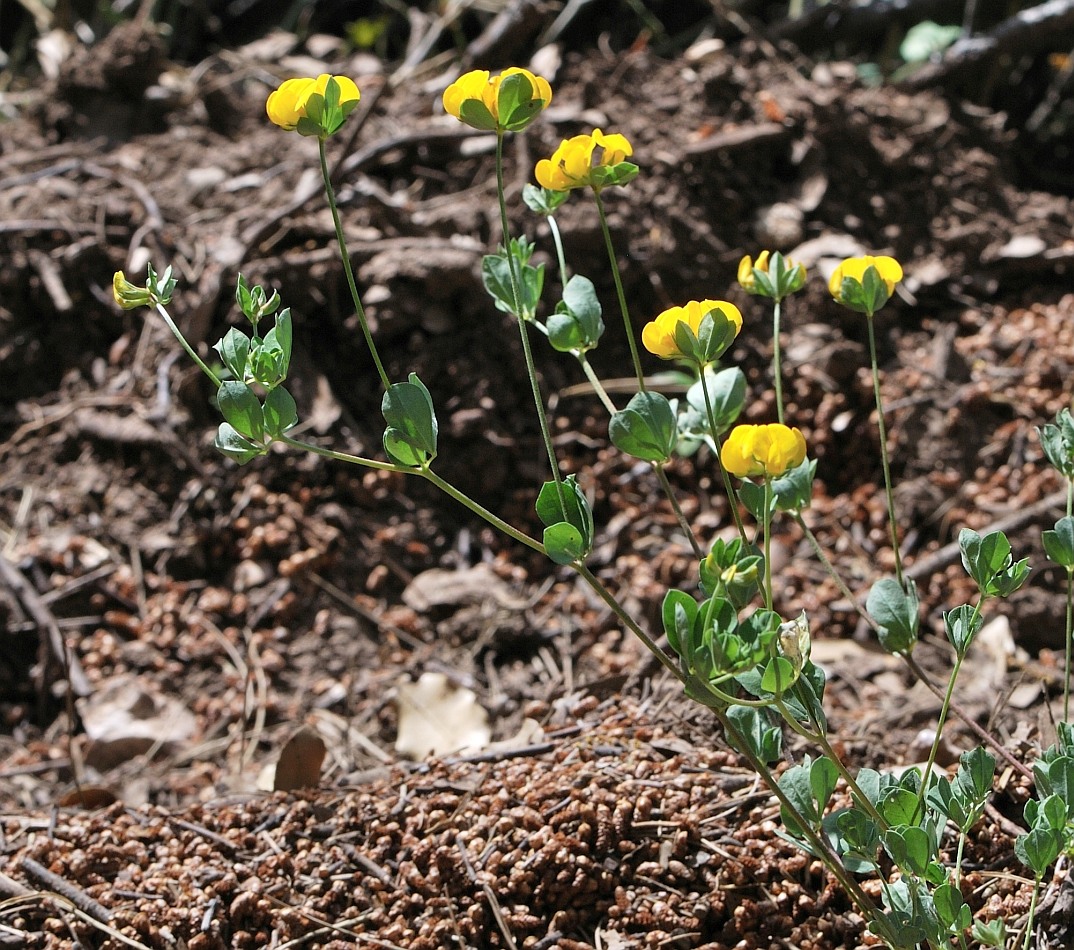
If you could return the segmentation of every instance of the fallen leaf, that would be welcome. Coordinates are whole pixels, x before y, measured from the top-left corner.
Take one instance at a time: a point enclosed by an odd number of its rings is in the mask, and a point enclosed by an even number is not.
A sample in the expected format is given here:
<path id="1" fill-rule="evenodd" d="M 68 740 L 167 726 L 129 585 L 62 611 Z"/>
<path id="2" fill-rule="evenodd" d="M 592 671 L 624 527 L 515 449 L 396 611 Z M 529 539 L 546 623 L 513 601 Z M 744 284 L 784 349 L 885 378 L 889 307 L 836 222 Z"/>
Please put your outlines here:
<path id="1" fill-rule="evenodd" d="M 313 787 L 319 784 L 322 766 L 326 753 L 326 744 L 317 731 L 308 725 L 302 725 L 293 733 L 284 746 L 277 761 L 273 783 L 274 791 L 289 791 L 300 788 Z"/>
<path id="2" fill-rule="evenodd" d="M 399 719 L 398 732 L 395 748 L 400 755 L 416 760 L 462 751 L 477 751 L 486 747 L 491 739 L 487 713 L 478 703 L 472 690 L 450 684 L 446 675 L 427 671 L 414 683 L 403 681 L 398 684 L 395 702 Z"/>

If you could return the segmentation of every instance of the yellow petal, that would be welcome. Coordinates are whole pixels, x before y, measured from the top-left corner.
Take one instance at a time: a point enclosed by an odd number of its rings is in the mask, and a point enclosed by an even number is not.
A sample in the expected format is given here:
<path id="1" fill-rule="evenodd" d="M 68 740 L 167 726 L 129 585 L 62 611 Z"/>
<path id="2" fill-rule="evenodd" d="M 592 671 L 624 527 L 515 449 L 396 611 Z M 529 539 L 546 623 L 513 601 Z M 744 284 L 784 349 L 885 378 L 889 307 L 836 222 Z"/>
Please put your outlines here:
<path id="1" fill-rule="evenodd" d="M 461 107 L 463 102 L 471 99 L 482 100 L 482 95 L 489 82 L 489 72 L 485 70 L 473 70 L 463 75 L 447 87 L 443 94 L 443 104 L 445 109 L 450 115 L 461 119 Z"/>

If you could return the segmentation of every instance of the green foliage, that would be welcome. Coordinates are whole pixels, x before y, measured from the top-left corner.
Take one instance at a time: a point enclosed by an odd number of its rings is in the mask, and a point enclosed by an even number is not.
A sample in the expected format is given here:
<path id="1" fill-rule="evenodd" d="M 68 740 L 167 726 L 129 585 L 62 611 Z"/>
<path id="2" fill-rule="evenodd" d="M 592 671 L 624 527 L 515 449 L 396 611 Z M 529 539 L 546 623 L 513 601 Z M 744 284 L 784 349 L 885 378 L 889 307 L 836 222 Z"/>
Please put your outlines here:
<path id="1" fill-rule="evenodd" d="M 1069 572 L 1074 570 L 1074 517 L 1066 516 L 1056 522 L 1053 530 L 1047 530 L 1042 533 L 1042 542 L 1046 555 L 1053 561 L 1065 568 Z"/>
<path id="2" fill-rule="evenodd" d="M 914 583 L 908 580 L 905 587 L 892 578 L 883 578 L 874 584 L 867 599 L 866 608 L 878 625 L 878 637 L 885 650 L 893 654 L 910 653 L 918 640 L 919 616 L 919 603 Z"/>
<path id="3" fill-rule="evenodd" d="M 536 503 L 537 514 L 546 527 L 543 540 L 549 558 L 558 564 L 568 564 L 584 561 L 592 549 L 594 534 L 594 520 L 588 501 L 572 475 L 558 483 L 550 480 L 544 483 Z"/>
<path id="4" fill-rule="evenodd" d="M 696 335 L 687 321 L 681 320 L 675 324 L 674 333 L 675 344 L 684 357 L 703 367 L 718 360 L 736 339 L 739 327 L 737 323 L 726 316 L 719 306 L 702 316 Z"/>
<path id="5" fill-rule="evenodd" d="M 811 504 L 814 478 L 818 461 L 806 459 L 803 463 L 772 479 L 770 483 L 773 511 L 799 512 Z M 763 518 L 765 492 L 764 487 L 744 478 L 739 487 L 740 498 L 753 517 L 759 521 Z"/>
<path id="6" fill-rule="evenodd" d="M 1074 480 L 1074 417 L 1069 409 L 1064 408 L 1057 413 L 1055 421 L 1037 429 L 1041 445 L 1050 464 L 1065 478 Z"/>
<path id="7" fill-rule="evenodd" d="M 563 290 L 563 298 L 557 305 L 554 313 L 547 319 L 546 330 L 550 344 L 560 352 L 584 353 L 596 347 L 605 329 L 602 317 L 602 310 L 592 281 L 582 275 L 575 275 L 567 283 Z"/>
<path id="8" fill-rule="evenodd" d="M 430 393 L 415 373 L 411 373 L 408 381 L 391 385 L 383 394 L 381 410 L 387 426 L 383 438 L 385 452 L 394 463 L 410 467 L 427 467 L 437 454 L 438 425 Z"/>
<path id="9" fill-rule="evenodd" d="M 482 264 L 482 275 L 483 283 L 498 309 L 529 321 L 535 318 L 544 282 L 545 268 L 543 264 L 534 266 L 529 263 L 533 253 L 533 245 L 524 238 L 510 240 L 508 251 L 502 249 L 497 253 L 484 256 Z M 517 304 L 514 280 L 518 280 L 518 299 Z M 464 106 L 474 101 L 468 99 Z"/>
<path id="10" fill-rule="evenodd" d="M 982 596 L 994 596 L 1005 597 L 1017 590 L 1025 581 L 1030 571 L 1027 558 L 1017 562 L 1013 560 L 1009 542 L 1002 532 L 993 532 L 983 537 L 971 529 L 963 528 L 958 539 L 964 567 L 977 584 Z"/>
<path id="11" fill-rule="evenodd" d="M 663 463 L 672 457 L 678 438 L 675 405 L 662 395 L 651 390 L 634 395 L 627 406 L 612 416 L 609 425 L 609 438 L 616 447 L 628 455 L 648 462 Z"/>

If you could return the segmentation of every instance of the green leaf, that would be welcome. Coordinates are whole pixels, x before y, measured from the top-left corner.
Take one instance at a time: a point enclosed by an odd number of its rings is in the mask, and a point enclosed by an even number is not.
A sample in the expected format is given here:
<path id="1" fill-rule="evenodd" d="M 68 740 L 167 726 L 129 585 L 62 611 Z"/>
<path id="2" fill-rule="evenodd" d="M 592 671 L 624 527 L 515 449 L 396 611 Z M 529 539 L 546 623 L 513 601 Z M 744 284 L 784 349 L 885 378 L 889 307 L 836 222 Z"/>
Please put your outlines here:
<path id="1" fill-rule="evenodd" d="M 719 306 L 704 315 L 700 323 L 697 336 L 699 361 L 704 364 L 709 364 L 720 358 L 735 340 L 738 332 L 738 325 L 726 316 Z"/>
<path id="2" fill-rule="evenodd" d="M 1074 517 L 1066 516 L 1055 523 L 1054 530 L 1042 532 L 1042 541 L 1046 555 L 1053 561 L 1068 569 L 1074 568 Z"/>
<path id="3" fill-rule="evenodd" d="M 260 403 L 251 388 L 240 380 L 230 380 L 222 383 L 217 394 L 218 408 L 225 419 L 239 434 L 252 441 L 259 442 L 264 438 L 264 418 Z"/>
<path id="4" fill-rule="evenodd" d="M 1002 917 L 998 917 L 986 923 L 979 920 L 972 921 L 972 938 L 984 946 L 1002 950 L 1007 944 L 1007 934 L 1005 922 Z"/>
<path id="5" fill-rule="evenodd" d="M 573 554 L 569 561 L 557 561 L 557 563 L 568 563 L 587 556 L 592 547 L 594 532 L 594 521 L 588 501 L 578 485 L 575 476 L 571 475 L 559 483 L 548 481 L 543 485 L 536 502 L 536 510 L 543 524 L 549 527 L 565 524 L 572 526 L 577 533 L 578 541 L 570 540 L 569 548 Z M 554 535 L 554 544 L 566 543 L 567 535 L 560 527 Z M 563 548 L 561 553 L 564 557 L 568 548 Z"/>
<path id="6" fill-rule="evenodd" d="M 411 373 L 407 382 L 392 384 L 385 392 L 382 399 L 382 414 L 387 425 L 384 437 L 386 453 L 400 464 L 411 466 L 427 465 L 437 454 L 438 425 L 429 391 L 415 374 Z"/>
<path id="7" fill-rule="evenodd" d="M 271 437 L 278 437 L 296 424 L 298 420 L 297 407 L 295 401 L 288 391 L 282 387 L 277 387 L 268 394 L 265 400 L 263 409 L 264 413 L 265 427 Z"/>
<path id="8" fill-rule="evenodd" d="M 740 416 L 745 403 L 747 388 L 745 373 L 738 367 L 732 367 L 715 372 L 711 367 L 705 367 L 704 383 L 700 379 L 691 386 L 687 393 L 687 401 L 702 417 L 705 427 L 708 428 L 708 410 L 705 398 L 705 387 L 707 389 L 717 436 L 731 428 Z"/>
<path id="9" fill-rule="evenodd" d="M 233 326 L 214 347 L 226 367 L 236 380 L 244 380 L 246 373 L 247 362 L 250 350 L 250 337 Z"/>
<path id="10" fill-rule="evenodd" d="M 841 856 L 853 855 L 863 866 L 855 867 L 845 860 L 847 868 L 854 873 L 860 873 L 865 870 L 875 869 L 875 860 L 880 843 L 880 830 L 875 821 L 859 807 L 855 807 L 841 810 L 835 814 L 835 826 L 842 840 L 842 846 L 846 849 Z"/>
<path id="11" fill-rule="evenodd" d="M 811 791 L 819 813 L 823 813 L 827 807 L 838 782 L 839 774 L 835 764 L 828 759 L 822 756 L 811 764 L 809 778 Z"/>
<path id="12" fill-rule="evenodd" d="M 555 191 L 529 184 L 525 184 L 522 195 L 524 202 L 530 210 L 542 215 L 549 216 L 553 214 L 569 196 L 570 191 Z"/>
<path id="13" fill-rule="evenodd" d="M 667 461 L 673 453 L 678 437 L 675 406 L 662 394 L 651 391 L 637 393 L 632 397 L 626 408 L 614 414 L 609 422 L 609 439 L 621 451 L 633 457 L 646 461 L 660 463 Z"/>
<path id="14" fill-rule="evenodd" d="M 515 313 L 515 301 L 511 276 L 510 263 L 505 253 L 501 251 L 496 254 L 484 255 L 482 262 L 482 279 L 486 290 L 494 300 L 497 309 L 510 313 Z"/>
<path id="15" fill-rule="evenodd" d="M 971 925 L 972 913 L 970 907 L 966 904 L 960 889 L 949 883 L 942 883 L 932 893 L 934 906 L 941 922 L 948 931 L 959 933 Z"/>
<path id="16" fill-rule="evenodd" d="M 1069 409 L 1064 408 L 1058 412 L 1054 424 L 1049 423 L 1037 430 L 1043 450 L 1051 465 L 1063 476 L 1068 479 L 1074 478 L 1074 418 Z"/>
<path id="17" fill-rule="evenodd" d="M 896 787 L 891 789 L 883 796 L 877 806 L 879 812 L 891 826 L 909 826 L 917 824 L 918 808 L 917 796 L 908 789 Z"/>
<path id="18" fill-rule="evenodd" d="M 626 161 L 608 166 L 600 166 L 592 170 L 591 181 L 594 187 L 599 188 L 614 186 L 623 186 L 635 178 L 639 172 L 639 167 L 633 163 Z"/>
<path id="19" fill-rule="evenodd" d="M 265 452 L 267 447 L 253 442 L 240 434 L 229 424 L 225 422 L 219 425 L 214 445 L 220 453 L 241 465 L 245 464 Z"/>
<path id="20" fill-rule="evenodd" d="M 1016 838 L 1014 848 L 1016 857 L 1033 872 L 1036 879 L 1041 879 L 1049 867 L 1058 858 L 1063 846 L 1063 837 L 1061 831 L 1051 827 L 1039 826 Z"/>
<path id="21" fill-rule="evenodd" d="M 761 678 L 761 688 L 766 692 L 776 695 L 781 695 L 793 685 L 797 678 L 797 672 L 791 662 L 783 656 L 772 658 L 766 666 Z"/>
<path id="22" fill-rule="evenodd" d="M 1047 769 L 1048 780 L 1054 797 L 1066 803 L 1066 813 L 1064 822 L 1074 819 L 1074 759 L 1067 756 L 1061 756 L 1048 764 Z"/>
<path id="23" fill-rule="evenodd" d="M 778 785 L 795 811 L 789 811 L 786 806 L 781 804 L 781 820 L 789 832 L 796 837 L 804 837 L 807 829 L 819 830 L 820 816 L 815 804 L 810 783 L 810 762 L 807 756 L 801 765 L 794 766 L 787 770 L 778 778 Z"/>
<path id="24" fill-rule="evenodd" d="M 468 99 L 463 101 L 460 107 L 460 117 L 465 124 L 482 131 L 495 131 L 497 127 L 496 120 L 483 102 L 473 99 Z"/>
<path id="25" fill-rule="evenodd" d="M 682 590 L 670 589 L 665 595 L 662 605 L 662 616 L 664 631 L 674 652 L 681 657 L 684 656 L 684 647 L 692 642 L 694 625 L 699 612 L 699 606 L 692 596 Z"/>
<path id="26" fill-rule="evenodd" d="M 584 560 L 588 553 L 588 548 L 580 531 L 568 522 L 560 522 L 545 528 L 543 535 L 543 541 L 548 557 L 554 562 L 561 565 L 565 565 Z"/>
<path id="27" fill-rule="evenodd" d="M 928 870 L 934 851 L 931 837 L 924 829 L 911 825 L 892 826 L 880 836 L 886 851 L 899 868 L 923 877 Z"/>
<path id="28" fill-rule="evenodd" d="M 961 605 L 943 615 L 945 632 L 959 657 L 964 657 L 973 641 L 983 624 L 983 619 L 979 611 L 970 605 Z"/>
<path id="29" fill-rule="evenodd" d="M 956 785 L 960 788 L 975 802 L 984 802 L 991 793 L 995 772 L 996 758 L 981 745 L 963 753 L 960 757 L 960 765 L 955 778 Z"/>
<path id="30" fill-rule="evenodd" d="M 995 531 L 983 537 L 973 530 L 964 528 L 960 533 L 959 541 L 964 567 L 977 584 L 983 595 L 1005 597 L 1019 588 L 1029 574 L 1028 559 L 1014 563 L 1009 542 L 1003 532 Z"/>
<path id="31" fill-rule="evenodd" d="M 771 481 L 773 510 L 788 512 L 799 512 L 811 504 L 813 484 L 818 460 L 807 460 Z M 744 479 L 741 484 L 740 495 L 743 502 L 756 520 L 760 521 L 763 516 L 764 488 Z"/>
<path id="32" fill-rule="evenodd" d="M 774 725 L 770 715 L 766 710 L 750 707 L 735 705 L 727 708 L 726 715 L 735 727 L 746 747 L 746 751 L 750 752 L 766 764 L 771 764 L 781 759 L 782 747 L 782 730 L 778 725 Z M 728 734 L 728 741 L 736 748 L 740 748 L 734 736 Z"/>
<path id="33" fill-rule="evenodd" d="M 894 578 L 884 578 L 874 584 L 868 596 L 866 606 L 869 613 L 879 625 L 878 637 L 883 648 L 893 654 L 910 653 L 918 639 L 919 611 L 916 588 L 909 579 L 905 590 Z"/>

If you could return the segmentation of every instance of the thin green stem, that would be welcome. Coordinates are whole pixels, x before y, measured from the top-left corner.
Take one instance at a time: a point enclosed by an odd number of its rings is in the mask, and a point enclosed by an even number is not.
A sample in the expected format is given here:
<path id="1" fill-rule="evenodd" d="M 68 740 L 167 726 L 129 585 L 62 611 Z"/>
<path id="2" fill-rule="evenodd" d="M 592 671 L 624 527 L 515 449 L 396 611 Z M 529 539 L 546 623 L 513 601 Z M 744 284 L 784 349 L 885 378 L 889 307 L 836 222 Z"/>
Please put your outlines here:
<path id="1" fill-rule="evenodd" d="M 200 369 L 210 380 L 217 390 L 221 385 L 221 380 L 213 371 L 200 357 L 192 347 L 179 329 L 162 303 L 157 302 L 155 306 L 157 311 L 162 317 L 167 325 L 182 347 Z"/>
<path id="2" fill-rule="evenodd" d="M 950 675 L 935 730 L 934 736 L 918 793 L 915 815 L 921 813 L 942 737 L 942 733 L 951 704 L 956 681 L 966 654 L 964 650 L 956 652 L 956 660 Z M 967 624 L 968 629 L 973 630 L 980 616 L 986 598 L 982 596 L 975 606 L 973 614 Z"/>
<path id="3" fill-rule="evenodd" d="M 953 884 L 956 888 L 960 887 L 962 866 L 965 844 L 967 836 L 966 832 L 960 829 L 956 853 Z"/>
<path id="4" fill-rule="evenodd" d="M 546 554 L 546 549 L 542 543 L 518 530 L 485 508 L 442 478 L 430 469 L 426 468 L 419 470 L 408 470 L 423 477 L 471 511 L 513 539 L 541 554 Z"/>
<path id="5" fill-rule="evenodd" d="M 497 190 L 504 250 L 507 257 L 511 281 L 514 311 L 519 328 L 526 368 L 543 441 L 564 521 L 567 521 L 566 502 L 563 486 L 543 399 L 536 373 L 532 350 L 522 309 L 521 279 L 517 269 L 515 257 L 511 250 L 510 230 L 506 204 L 503 159 L 504 134 L 501 130 L 497 133 L 496 166 Z"/>
<path id="6" fill-rule="evenodd" d="M 661 649 L 653 638 L 642 628 L 636 622 L 614 596 L 584 563 L 574 563 L 572 567 L 618 618 L 643 644 L 658 661 L 677 679 L 685 685 L 686 677 L 676 662 Z"/>
<path id="7" fill-rule="evenodd" d="M 403 474 L 416 474 L 418 470 L 393 463 L 380 461 L 329 449 L 284 435 L 280 435 L 275 439 L 293 448 L 300 449 L 330 459 L 377 470 L 395 472 Z"/>
<path id="8" fill-rule="evenodd" d="M 777 413 L 777 419 L 780 424 L 784 424 L 784 409 L 782 389 L 781 349 L 780 338 L 781 308 L 781 302 L 778 298 L 774 300 L 773 319 L 773 371 Z"/>
<path id="9" fill-rule="evenodd" d="M 1067 568 L 1066 616 L 1065 621 L 1065 652 L 1063 706 L 1063 718 L 1065 722 L 1070 722 L 1069 711 L 1071 666 L 1072 656 L 1072 635 L 1074 635 L 1074 569 Z"/>
<path id="10" fill-rule="evenodd" d="M 371 333 L 365 311 L 358 292 L 339 214 L 326 156 L 325 141 L 319 138 L 319 160 L 327 199 L 331 213 L 348 286 L 366 343 L 373 358 L 384 389 L 389 389 L 391 384 L 381 360 Z"/>
<path id="11" fill-rule="evenodd" d="M 791 513 L 792 518 L 802 531 L 807 541 L 825 569 L 843 595 L 852 605 L 859 615 L 875 629 L 876 623 L 858 602 L 855 596 L 836 569 L 815 535 L 804 520 L 800 510 L 796 510 Z"/>
<path id="12" fill-rule="evenodd" d="M 589 362 L 584 352 L 580 351 L 572 351 L 580 364 L 587 379 L 609 414 L 614 416 L 617 411 L 605 388 Z"/>
<path id="13" fill-rule="evenodd" d="M 867 314 L 868 335 L 874 394 L 878 415 L 878 424 L 880 448 L 888 511 L 890 532 L 892 540 L 896 579 L 901 587 L 904 584 L 896 515 L 887 444 L 887 436 L 880 382 L 873 315 Z"/>
<path id="14" fill-rule="evenodd" d="M 664 464 L 659 462 L 653 462 L 653 467 L 662 488 L 672 508 L 681 529 L 686 536 L 691 546 L 696 559 L 703 560 L 704 554 L 684 513 L 681 508 L 674 491 L 667 477 Z"/>
<path id="15" fill-rule="evenodd" d="M 1026 924 L 1025 935 L 1023 946 L 1023 950 L 1029 950 L 1033 931 L 1033 927 L 1037 905 L 1042 883 L 1042 877 L 1035 877 L 1034 886 Z"/>
<path id="16" fill-rule="evenodd" d="M 556 250 L 560 277 L 561 286 L 566 286 L 569 279 L 569 274 L 566 262 L 562 238 L 560 230 L 557 223 L 552 215 L 548 215 L 547 220 Z"/>
<path id="17" fill-rule="evenodd" d="M 764 568 L 764 595 L 766 608 L 771 611 L 773 606 L 771 555 L 772 490 L 771 478 L 764 477 L 764 506 L 762 522 Z"/>
<path id="18" fill-rule="evenodd" d="M 623 286 L 619 267 L 609 228 L 602 198 L 599 189 L 594 188 L 593 191 L 603 236 L 611 267 L 614 282 L 633 363 L 640 391 L 645 392 L 646 386 L 632 323 Z"/>
<path id="19" fill-rule="evenodd" d="M 739 504 L 738 497 L 730 478 L 720 459 L 722 449 L 721 442 L 718 435 L 714 412 L 707 382 L 707 374 L 704 367 L 700 367 L 700 379 L 706 407 L 707 418 L 709 429 L 715 448 L 716 464 L 720 471 L 728 499 L 731 512 L 743 544 L 749 546 L 748 538 L 739 511 Z"/>

